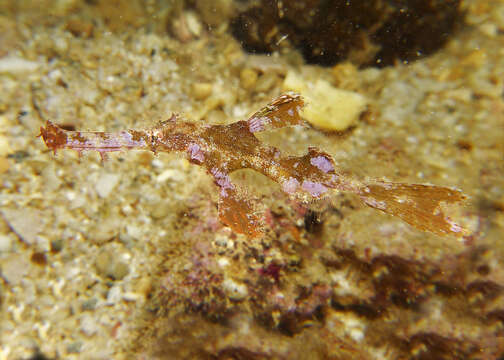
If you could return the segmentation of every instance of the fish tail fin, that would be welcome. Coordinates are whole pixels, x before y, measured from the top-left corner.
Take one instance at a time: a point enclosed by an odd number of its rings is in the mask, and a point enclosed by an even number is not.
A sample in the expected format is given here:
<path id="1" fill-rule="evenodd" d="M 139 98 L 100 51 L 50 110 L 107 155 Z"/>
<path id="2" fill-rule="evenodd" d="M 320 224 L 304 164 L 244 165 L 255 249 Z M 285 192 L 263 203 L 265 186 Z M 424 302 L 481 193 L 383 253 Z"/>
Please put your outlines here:
<path id="1" fill-rule="evenodd" d="M 467 230 L 453 221 L 444 214 L 442 206 L 443 202 L 447 204 L 460 202 L 466 198 L 460 191 L 438 186 L 380 182 L 361 186 L 359 194 L 364 203 L 372 207 L 398 217 L 412 226 L 423 231 L 428 231 L 441 236 L 452 234 L 460 237 L 468 234 Z"/>

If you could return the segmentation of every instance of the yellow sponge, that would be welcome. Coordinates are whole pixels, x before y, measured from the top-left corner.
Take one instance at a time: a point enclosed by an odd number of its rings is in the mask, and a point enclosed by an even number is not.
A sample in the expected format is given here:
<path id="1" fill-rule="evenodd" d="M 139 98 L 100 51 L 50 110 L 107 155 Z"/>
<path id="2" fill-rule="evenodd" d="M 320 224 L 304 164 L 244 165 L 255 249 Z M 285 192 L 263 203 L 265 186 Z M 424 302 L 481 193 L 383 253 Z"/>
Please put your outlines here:
<path id="1" fill-rule="evenodd" d="M 285 78 L 283 86 L 285 90 L 295 91 L 301 93 L 306 100 L 306 105 L 302 113 L 303 118 L 315 127 L 330 131 L 343 131 L 356 122 L 360 114 L 365 110 L 367 102 L 365 97 L 355 92 L 339 89 L 334 87 L 327 81 L 320 79 L 313 83 L 307 82 L 299 75 L 292 71 L 290 71 Z"/>

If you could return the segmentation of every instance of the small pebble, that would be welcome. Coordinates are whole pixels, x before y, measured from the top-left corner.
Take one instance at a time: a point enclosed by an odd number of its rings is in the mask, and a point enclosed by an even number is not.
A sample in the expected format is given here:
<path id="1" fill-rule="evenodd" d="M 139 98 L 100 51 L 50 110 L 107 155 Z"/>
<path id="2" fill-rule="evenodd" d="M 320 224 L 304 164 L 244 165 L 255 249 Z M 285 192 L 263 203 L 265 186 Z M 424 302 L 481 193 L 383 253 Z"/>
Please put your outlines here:
<path id="1" fill-rule="evenodd" d="M 39 68 L 40 64 L 36 62 L 26 60 L 21 58 L 9 57 L 5 57 L 0 60 L 0 73 L 20 74 L 24 74 L 35 71 Z"/>
<path id="2" fill-rule="evenodd" d="M 41 211 L 27 207 L 22 207 L 18 209 L 4 208 L 1 211 L 5 220 L 7 220 L 9 225 L 22 240 L 24 242 L 30 245 L 33 245 L 37 243 L 37 236 L 42 230 L 45 220 L 42 215 Z"/>
<path id="3" fill-rule="evenodd" d="M 66 26 L 65 25 L 66 29 L 67 30 L 77 37 L 90 38 L 93 34 L 94 26 L 92 22 L 83 21 L 83 20 L 75 18 L 76 19 L 71 19 L 67 21 Z"/>
<path id="4" fill-rule="evenodd" d="M 106 251 L 104 251 L 98 255 L 95 261 L 95 265 L 98 273 L 102 276 L 109 277 L 115 280 L 122 280 L 129 272 L 129 266 L 125 263 L 121 261 L 118 261 L 117 256 L 114 256 Z"/>
<path id="5" fill-rule="evenodd" d="M 117 174 L 103 174 L 98 180 L 96 184 L 96 191 L 99 197 L 104 198 L 108 197 L 111 192 L 113 191 L 120 179 L 120 176 Z"/>
<path id="6" fill-rule="evenodd" d="M 107 216 L 101 221 L 95 223 L 90 230 L 88 236 L 91 241 L 96 244 L 102 244 L 117 236 L 118 232 L 122 225 L 121 218 L 117 216 Z"/>
<path id="7" fill-rule="evenodd" d="M 202 25 L 198 17 L 195 12 L 189 11 L 185 14 L 185 19 L 189 30 L 196 38 L 200 37 L 202 32 Z"/>
<path id="8" fill-rule="evenodd" d="M 104 251 L 97 256 L 95 261 L 95 265 L 98 271 L 101 275 L 107 275 L 110 262 L 112 261 L 112 257 L 108 252 Z"/>
<path id="9" fill-rule="evenodd" d="M 110 272 L 110 276 L 115 280 L 121 280 L 126 276 L 128 275 L 129 271 L 129 267 L 126 263 L 122 262 L 117 262 L 111 267 Z"/>
<path id="10" fill-rule="evenodd" d="M 176 181 L 178 182 L 182 182 L 186 180 L 187 178 L 184 172 L 180 171 L 176 169 L 166 169 L 160 174 L 156 177 L 156 181 L 162 183 L 168 180 Z"/>
<path id="11" fill-rule="evenodd" d="M 8 117 L 4 115 L 0 115 L 0 132 L 8 131 L 11 126 L 12 126 L 10 121 L 9 121 Z M 3 112 L 7 111 L 8 107 L 8 105 L 4 103 L 0 103 L 0 112 Z"/>
<path id="12" fill-rule="evenodd" d="M 255 85 L 255 91 L 259 93 L 260 92 L 267 92 L 274 87 L 278 79 L 277 74 L 272 72 L 270 72 L 264 74 L 258 78 L 257 82 Z"/>
<path id="13" fill-rule="evenodd" d="M 40 266 L 44 266 L 47 265 L 47 258 L 45 253 L 40 252 L 36 252 L 31 255 L 30 259 L 32 262 L 33 263 Z"/>
<path id="14" fill-rule="evenodd" d="M 150 166 L 154 158 L 154 156 L 152 152 L 139 152 L 136 154 L 136 158 L 135 162 L 143 166 Z"/>
<path id="15" fill-rule="evenodd" d="M 50 244 L 50 250 L 52 253 L 56 253 L 60 252 L 63 248 L 63 240 L 61 239 L 54 239 L 56 240 L 52 240 Z"/>
<path id="16" fill-rule="evenodd" d="M 44 169 L 46 169 L 48 164 L 47 161 L 43 161 L 38 159 L 32 159 L 27 161 L 26 165 L 32 168 L 35 174 L 40 175 L 41 175 Z"/>
<path id="17" fill-rule="evenodd" d="M 8 140 L 6 136 L 0 134 L 0 156 L 4 157 L 11 152 L 11 149 Z"/>
<path id="18" fill-rule="evenodd" d="M 497 25 L 498 24 L 490 23 L 485 23 L 481 25 L 480 24 L 479 29 L 480 31 L 487 36 L 491 38 L 495 38 L 499 33 L 499 29 Z"/>
<path id="19" fill-rule="evenodd" d="M 13 159 L 16 163 L 20 163 L 30 156 L 30 155 L 27 151 L 23 150 L 19 150 L 12 153 L 8 154 L 7 158 Z"/>
<path id="20" fill-rule="evenodd" d="M 233 247 L 234 243 L 234 241 L 227 236 L 222 234 L 216 234 L 214 242 L 216 243 L 214 244 L 221 247 L 230 248 L 230 249 Z"/>
<path id="21" fill-rule="evenodd" d="M 184 43 L 185 43 L 193 39 L 193 35 L 190 30 L 187 23 L 187 18 L 183 15 L 179 16 L 181 17 L 174 18 L 171 22 L 171 29 L 174 36 L 180 41 Z"/>
<path id="22" fill-rule="evenodd" d="M 253 89 L 256 85 L 258 77 L 258 76 L 257 72 L 252 69 L 248 68 L 246 68 L 242 70 L 240 74 L 240 78 L 241 84 L 244 89 L 249 90 Z"/>
<path id="23" fill-rule="evenodd" d="M 36 238 L 36 250 L 39 252 L 48 252 L 51 250 L 51 246 L 50 241 L 47 237 L 40 235 L 39 234 Z"/>
<path id="24" fill-rule="evenodd" d="M 82 342 L 78 341 L 70 344 L 68 344 L 66 349 L 68 353 L 80 353 L 82 345 Z"/>
<path id="25" fill-rule="evenodd" d="M 136 292 L 143 295 L 147 298 L 152 290 L 152 280 L 150 277 L 146 276 L 140 279 L 136 284 L 135 289 Z"/>
<path id="26" fill-rule="evenodd" d="M 8 159 L 5 157 L 0 157 L 0 174 L 4 174 L 5 173 L 9 170 L 10 166 Z"/>
<path id="27" fill-rule="evenodd" d="M 153 219 L 157 219 L 155 220 L 166 218 L 172 211 L 172 204 L 169 202 L 165 201 L 161 201 L 152 206 L 150 213 L 150 215 Z"/>
<path id="28" fill-rule="evenodd" d="M 126 226 L 126 231 L 127 235 L 131 237 L 136 240 L 138 240 L 142 238 L 143 234 L 143 232 L 141 228 L 135 225 L 131 224 L 130 224 Z"/>
<path id="29" fill-rule="evenodd" d="M 225 258 L 226 257 L 223 257 L 219 258 L 217 262 L 220 267 L 223 268 L 227 267 L 230 264 L 229 259 Z"/>
<path id="30" fill-rule="evenodd" d="M 353 89 L 357 89 L 359 86 L 359 79 L 358 73 L 359 69 L 353 64 L 349 62 L 344 62 L 333 67 L 331 71 L 333 82 L 337 87 L 349 90 Z"/>
<path id="31" fill-rule="evenodd" d="M 194 83 L 192 86 L 192 93 L 193 97 L 197 100 L 201 100 L 205 99 L 211 95 L 212 93 L 213 87 L 211 83 Z"/>
<path id="32" fill-rule="evenodd" d="M 80 323 L 82 332 L 88 336 L 94 335 L 97 332 L 99 328 L 98 324 L 95 318 L 91 316 L 86 314 L 80 319 Z"/>
<path id="33" fill-rule="evenodd" d="M 7 252 L 11 250 L 12 248 L 12 243 L 13 245 L 12 239 L 9 235 L 3 234 L 1 234 L 0 237 L 0 253 L 3 252 Z"/>
<path id="34" fill-rule="evenodd" d="M 84 311 L 93 310 L 95 309 L 98 302 L 99 301 L 95 298 L 91 298 L 83 302 L 81 306 L 81 310 Z"/>
<path id="35" fill-rule="evenodd" d="M 1 275 L 5 281 L 6 281 L 12 286 L 18 285 L 20 283 L 24 276 L 28 274 L 30 267 L 29 259 L 22 255 L 14 255 L 10 257 L 3 262 Z"/>
<path id="36" fill-rule="evenodd" d="M 230 299 L 237 300 L 243 300 L 248 294 L 248 290 L 246 285 L 241 283 L 239 283 L 229 278 L 225 280 L 224 280 L 222 286 L 223 284 L 223 287 Z"/>
<path id="37" fill-rule="evenodd" d="M 109 291 L 107 297 L 107 304 L 112 305 L 113 305 L 121 301 L 122 299 L 122 291 L 120 287 L 118 286 L 113 286 Z"/>
<path id="38" fill-rule="evenodd" d="M 478 49 L 469 53 L 464 57 L 460 59 L 460 65 L 463 66 L 471 66 L 475 68 L 479 68 L 483 66 L 488 60 L 488 55 L 486 51 L 484 50 Z"/>

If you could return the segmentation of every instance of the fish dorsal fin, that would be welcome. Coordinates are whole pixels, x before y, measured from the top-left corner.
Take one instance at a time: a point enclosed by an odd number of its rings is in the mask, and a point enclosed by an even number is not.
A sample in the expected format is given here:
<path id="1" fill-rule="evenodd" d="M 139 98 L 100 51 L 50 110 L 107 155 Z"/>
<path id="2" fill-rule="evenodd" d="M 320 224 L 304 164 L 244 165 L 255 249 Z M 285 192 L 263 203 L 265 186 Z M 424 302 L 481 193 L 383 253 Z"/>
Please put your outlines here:
<path id="1" fill-rule="evenodd" d="M 249 125 L 249 128 L 252 133 L 271 130 L 288 126 L 305 125 L 305 123 L 301 117 L 301 111 L 304 106 L 304 101 L 300 94 L 289 92 L 277 97 L 270 103 L 252 115 L 247 121 Z"/>

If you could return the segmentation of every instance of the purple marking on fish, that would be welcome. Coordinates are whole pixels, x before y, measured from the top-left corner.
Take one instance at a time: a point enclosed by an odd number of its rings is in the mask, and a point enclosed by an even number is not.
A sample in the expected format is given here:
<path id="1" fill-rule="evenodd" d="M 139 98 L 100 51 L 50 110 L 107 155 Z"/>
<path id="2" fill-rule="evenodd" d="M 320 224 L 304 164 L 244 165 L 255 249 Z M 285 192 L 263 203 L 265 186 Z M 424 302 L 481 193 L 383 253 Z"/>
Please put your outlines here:
<path id="1" fill-rule="evenodd" d="M 448 218 L 444 219 L 450 224 L 450 230 L 455 233 L 462 232 L 463 228 L 459 225 L 452 221 L 452 220 Z"/>
<path id="2" fill-rule="evenodd" d="M 253 133 L 256 132 L 264 131 L 265 129 L 265 125 L 269 123 L 269 119 L 266 117 L 254 117 L 248 120 L 249 127 L 249 131 Z"/>
<path id="3" fill-rule="evenodd" d="M 234 187 L 228 175 L 217 168 L 213 167 L 210 171 L 214 177 L 216 184 L 222 188 L 220 189 L 233 189 Z"/>
<path id="4" fill-rule="evenodd" d="M 191 143 L 187 148 L 190 154 L 190 159 L 193 160 L 200 162 L 198 163 L 203 163 L 204 159 L 204 153 L 199 145 L 195 143 Z"/>
<path id="5" fill-rule="evenodd" d="M 306 180 L 302 182 L 302 188 L 313 196 L 318 197 L 324 193 L 327 192 L 328 188 L 323 185 L 323 184 Z"/>
<path id="6" fill-rule="evenodd" d="M 382 210 L 386 210 L 387 207 L 385 202 L 383 201 L 377 201 L 376 199 L 370 198 L 364 199 L 364 201 L 367 205 L 368 205 L 374 208 Z"/>
<path id="7" fill-rule="evenodd" d="M 328 173 L 334 171 L 334 167 L 331 161 L 324 156 L 318 156 L 310 159 L 310 163 L 315 166 L 322 171 L 326 173 Z"/>
<path id="8" fill-rule="evenodd" d="M 282 183 L 282 187 L 283 191 L 289 194 L 293 194 L 297 189 L 297 188 L 299 185 L 299 181 L 296 179 L 292 177 L 290 177 L 290 178 Z"/>

